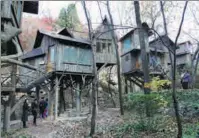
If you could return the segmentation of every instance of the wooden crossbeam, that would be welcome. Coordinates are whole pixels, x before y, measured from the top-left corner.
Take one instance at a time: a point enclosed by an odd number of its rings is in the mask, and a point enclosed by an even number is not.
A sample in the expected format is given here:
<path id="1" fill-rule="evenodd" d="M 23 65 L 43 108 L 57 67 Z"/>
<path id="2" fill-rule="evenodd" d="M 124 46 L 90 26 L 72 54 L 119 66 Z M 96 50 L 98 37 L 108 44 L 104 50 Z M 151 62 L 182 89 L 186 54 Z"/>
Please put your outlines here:
<path id="1" fill-rule="evenodd" d="M 15 90 L 15 88 L 13 87 L 1 87 L 1 91 L 8 92 L 16 91 Z"/>

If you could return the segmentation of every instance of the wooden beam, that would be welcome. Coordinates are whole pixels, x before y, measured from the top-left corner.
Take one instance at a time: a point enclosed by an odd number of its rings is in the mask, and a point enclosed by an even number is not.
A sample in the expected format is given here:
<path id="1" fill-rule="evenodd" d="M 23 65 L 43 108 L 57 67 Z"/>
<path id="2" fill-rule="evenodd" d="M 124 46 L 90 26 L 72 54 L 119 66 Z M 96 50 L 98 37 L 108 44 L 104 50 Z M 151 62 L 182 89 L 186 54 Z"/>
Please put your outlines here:
<path id="1" fill-rule="evenodd" d="M 32 70 L 43 72 L 43 71 L 38 70 L 36 67 L 29 65 L 19 61 L 12 59 L 1 57 L 1 62 L 5 62 L 18 65 Z"/>
<path id="2" fill-rule="evenodd" d="M 81 110 L 81 102 L 80 89 L 80 85 L 81 84 L 77 83 L 76 88 L 76 108 L 77 114 L 79 117 Z"/>
<path id="3" fill-rule="evenodd" d="M 99 75 L 99 72 L 109 63 L 107 63 L 103 64 L 103 65 L 97 72 Z"/>
<path id="4" fill-rule="evenodd" d="M 20 104 L 22 102 L 26 99 L 27 96 L 23 95 L 18 101 L 11 109 L 11 112 L 10 113 L 12 114 Z"/>
<path id="5" fill-rule="evenodd" d="M 3 87 L 2 86 L 1 91 L 7 92 L 11 92 L 16 90 L 15 89 L 14 87 Z"/>

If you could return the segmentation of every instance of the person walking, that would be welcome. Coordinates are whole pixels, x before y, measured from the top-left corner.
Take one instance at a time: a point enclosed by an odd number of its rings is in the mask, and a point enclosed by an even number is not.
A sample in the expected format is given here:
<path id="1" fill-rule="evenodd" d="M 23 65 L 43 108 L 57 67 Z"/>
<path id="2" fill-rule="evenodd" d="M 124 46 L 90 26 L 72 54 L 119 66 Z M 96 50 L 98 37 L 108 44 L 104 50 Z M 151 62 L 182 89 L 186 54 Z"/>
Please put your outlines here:
<path id="1" fill-rule="evenodd" d="M 191 81 L 191 76 L 189 72 L 187 70 L 182 76 L 181 82 L 183 89 L 188 89 L 189 88 L 189 84 Z"/>
<path id="2" fill-rule="evenodd" d="M 40 103 L 39 103 L 40 117 L 41 118 L 43 119 L 44 118 L 44 114 L 45 104 L 44 97 L 42 97 Z"/>
<path id="3" fill-rule="evenodd" d="M 36 120 L 37 116 L 37 107 L 38 109 L 37 99 L 36 99 L 32 102 L 31 106 L 33 118 L 33 125 L 37 126 Z"/>
<path id="4" fill-rule="evenodd" d="M 48 114 L 48 98 L 46 98 L 44 106 L 45 106 L 44 113 L 44 117 L 47 118 Z"/>
<path id="5" fill-rule="evenodd" d="M 27 120 L 28 122 L 28 112 L 29 108 L 28 105 L 28 101 L 26 98 L 23 104 L 22 118 L 21 119 L 23 123 L 23 128 L 27 128 L 26 123 Z"/>

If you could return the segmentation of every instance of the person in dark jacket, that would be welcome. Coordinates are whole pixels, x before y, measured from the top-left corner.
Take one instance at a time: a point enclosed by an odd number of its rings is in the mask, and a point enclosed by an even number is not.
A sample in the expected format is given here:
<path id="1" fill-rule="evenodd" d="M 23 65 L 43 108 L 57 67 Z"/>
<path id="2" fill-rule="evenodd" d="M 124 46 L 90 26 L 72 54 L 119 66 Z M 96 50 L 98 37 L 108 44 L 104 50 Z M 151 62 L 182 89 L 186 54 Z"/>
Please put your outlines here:
<path id="1" fill-rule="evenodd" d="M 23 107 L 22 116 L 21 120 L 22 119 L 23 124 L 23 128 L 27 128 L 26 123 L 27 120 L 28 122 L 28 110 L 29 110 L 27 98 L 24 102 Z"/>
<path id="2" fill-rule="evenodd" d="M 37 123 L 36 125 L 37 112 L 38 104 L 37 103 L 37 99 L 36 99 L 32 102 L 31 106 L 33 118 L 33 125 L 35 125 L 36 127 Z"/>
<path id="3" fill-rule="evenodd" d="M 39 103 L 40 117 L 42 120 L 44 117 L 45 104 L 44 97 L 42 97 L 40 103 Z"/>
<path id="4" fill-rule="evenodd" d="M 187 71 L 183 74 L 182 75 L 181 83 L 183 88 L 184 89 L 188 89 L 189 87 L 189 85 L 191 81 L 191 76 L 189 72 Z"/>

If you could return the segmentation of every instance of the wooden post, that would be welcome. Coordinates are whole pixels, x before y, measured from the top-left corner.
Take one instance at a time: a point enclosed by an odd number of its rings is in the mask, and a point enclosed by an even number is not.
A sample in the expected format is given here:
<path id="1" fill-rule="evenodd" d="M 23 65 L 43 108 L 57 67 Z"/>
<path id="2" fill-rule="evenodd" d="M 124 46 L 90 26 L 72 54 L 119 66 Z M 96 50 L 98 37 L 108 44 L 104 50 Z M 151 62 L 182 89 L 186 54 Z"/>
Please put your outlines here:
<path id="1" fill-rule="evenodd" d="M 55 109 L 54 120 L 58 119 L 57 118 L 58 112 L 58 97 L 59 87 L 59 83 L 58 78 L 56 75 L 55 84 Z"/>
<path id="2" fill-rule="evenodd" d="M 92 91 L 93 87 L 92 89 L 92 83 L 90 84 L 89 95 L 89 113 L 91 113 L 92 109 Z"/>
<path id="3" fill-rule="evenodd" d="M 130 90 L 131 94 L 133 92 L 133 88 L 131 80 L 130 82 Z"/>
<path id="4" fill-rule="evenodd" d="M 80 85 L 78 82 L 76 85 L 76 108 L 77 114 L 79 117 L 81 110 L 81 102 L 80 89 Z"/>
<path id="5" fill-rule="evenodd" d="M 71 92 L 71 96 L 72 100 L 71 98 L 72 105 L 72 108 L 74 108 L 74 92 L 72 88 L 73 87 L 70 88 Z"/>
<path id="6" fill-rule="evenodd" d="M 3 127 L 6 132 L 9 131 L 10 127 L 10 123 L 11 111 L 11 105 L 15 95 L 16 81 L 16 65 L 12 65 L 12 73 L 11 78 L 12 86 L 14 89 L 14 91 L 10 92 L 8 100 L 5 104 L 4 115 L 4 122 L 3 126 L 4 125 Z"/>
<path id="7" fill-rule="evenodd" d="M 11 109 L 9 103 L 6 103 L 4 106 L 4 121 L 3 128 L 5 132 L 9 131 L 10 127 L 10 111 Z"/>
<path id="8" fill-rule="evenodd" d="M 48 94 L 48 115 L 50 118 L 51 119 L 52 119 L 53 111 L 53 103 L 54 97 L 53 99 L 54 88 L 53 90 L 54 85 L 53 80 L 50 85 L 50 90 Z"/>
<path id="9" fill-rule="evenodd" d="M 36 95 L 37 103 L 39 103 L 40 99 L 40 86 L 37 86 L 36 89 Z"/>
<path id="10" fill-rule="evenodd" d="M 128 82 L 126 78 L 125 79 L 125 93 L 128 94 Z"/>

